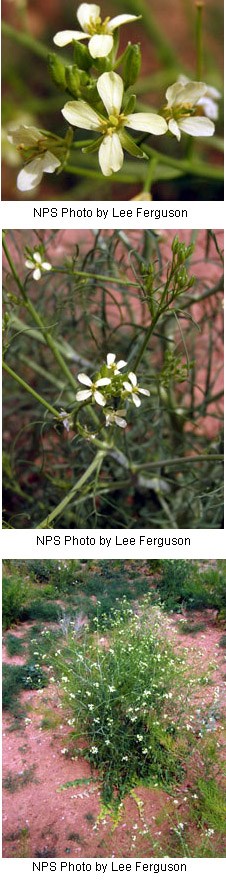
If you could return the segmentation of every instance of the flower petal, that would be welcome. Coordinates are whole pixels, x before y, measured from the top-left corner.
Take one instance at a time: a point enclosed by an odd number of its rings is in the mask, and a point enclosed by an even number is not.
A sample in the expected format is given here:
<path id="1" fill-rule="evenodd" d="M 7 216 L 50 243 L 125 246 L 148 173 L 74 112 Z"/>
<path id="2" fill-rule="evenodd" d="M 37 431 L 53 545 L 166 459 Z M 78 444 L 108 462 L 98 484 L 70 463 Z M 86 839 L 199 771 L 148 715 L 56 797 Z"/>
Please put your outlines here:
<path id="1" fill-rule="evenodd" d="M 112 379 L 104 377 L 106 378 L 101 378 L 96 381 L 95 385 L 96 387 L 100 387 L 105 386 L 111 384 L 111 380 Z"/>
<path id="2" fill-rule="evenodd" d="M 41 277 L 41 270 L 40 268 L 36 268 L 33 273 L 34 274 L 32 274 L 35 281 L 39 281 Z"/>
<path id="3" fill-rule="evenodd" d="M 52 269 L 52 265 L 50 263 L 46 262 L 42 262 L 42 268 L 46 271 L 50 271 Z"/>
<path id="4" fill-rule="evenodd" d="M 187 134 L 191 135 L 195 137 L 206 136 L 210 136 L 214 134 L 215 128 L 214 123 L 206 117 L 201 117 L 196 116 L 192 117 L 187 117 L 180 119 L 180 129 Z"/>
<path id="5" fill-rule="evenodd" d="M 33 259 L 38 263 L 42 263 L 42 259 L 40 253 L 38 252 L 34 252 L 33 255 Z"/>
<path id="6" fill-rule="evenodd" d="M 127 364 L 128 363 L 123 360 L 119 360 L 117 363 L 117 367 L 119 370 L 127 365 Z"/>
<path id="7" fill-rule="evenodd" d="M 99 130 L 100 126 L 100 118 L 96 112 L 84 101 L 80 100 L 76 101 L 71 101 L 67 102 L 61 112 L 66 120 L 72 125 L 76 126 L 83 129 L 94 130 Z"/>
<path id="8" fill-rule="evenodd" d="M 86 391 L 81 390 L 80 392 L 79 390 L 75 397 L 77 401 L 84 401 L 89 398 L 91 397 L 92 393 L 91 391 Z"/>
<path id="9" fill-rule="evenodd" d="M 88 47 L 90 54 L 93 58 L 99 58 L 108 56 L 112 49 L 113 45 L 113 36 L 105 34 L 94 34 L 89 41 Z"/>
<path id="10" fill-rule="evenodd" d="M 134 403 L 136 407 L 140 407 L 141 403 L 141 401 L 137 394 L 133 393 L 132 392 L 132 397 L 133 403 Z"/>
<path id="11" fill-rule="evenodd" d="M 109 353 L 108 352 L 106 362 L 108 367 L 112 367 L 110 366 L 115 363 L 116 355 L 117 354 Z"/>
<path id="12" fill-rule="evenodd" d="M 89 34 L 79 31 L 66 30 L 64 31 L 57 32 L 53 38 L 53 42 L 59 47 L 63 47 L 69 44 L 74 40 L 77 41 L 89 38 Z"/>
<path id="13" fill-rule="evenodd" d="M 38 129 L 31 126 L 21 125 L 18 127 L 9 129 L 9 138 L 10 142 L 16 146 L 20 146 L 21 144 L 25 147 L 33 146 L 33 144 L 38 143 L 39 139 L 43 137 Z"/>
<path id="14" fill-rule="evenodd" d="M 109 25 L 109 29 L 113 30 L 117 28 L 126 23 L 136 20 L 140 18 L 140 16 L 122 14 L 117 16 L 110 20 Z"/>
<path id="15" fill-rule="evenodd" d="M 124 156 L 119 137 L 117 133 L 113 133 L 113 135 L 106 136 L 103 140 L 101 145 L 99 149 L 99 161 L 102 173 L 106 176 L 110 176 L 113 172 L 117 172 L 122 166 Z"/>
<path id="16" fill-rule="evenodd" d="M 42 167 L 43 172 L 50 173 L 54 172 L 56 168 L 58 168 L 61 164 L 59 159 L 53 154 L 49 151 L 46 151 L 42 158 L 40 156 L 40 160 Z"/>
<path id="17" fill-rule="evenodd" d="M 212 98 L 207 95 L 205 95 L 197 102 L 197 106 L 201 106 L 203 111 L 206 116 L 213 120 L 217 120 L 219 111 L 218 110 L 218 106 L 216 102 Z"/>
<path id="18" fill-rule="evenodd" d="M 137 385 L 137 377 L 135 373 L 131 371 L 128 376 L 130 381 L 131 381 L 132 385 L 135 386 Z"/>
<path id="19" fill-rule="evenodd" d="M 150 113 L 137 113 L 128 115 L 125 125 L 131 128 L 157 135 L 164 134 L 167 130 L 167 124 L 165 119 L 158 114 Z"/>
<path id="20" fill-rule="evenodd" d="M 206 93 L 207 87 L 205 83 L 189 81 L 181 90 L 180 99 L 180 104 L 185 104 L 188 102 L 195 106 L 200 97 L 201 97 Z"/>
<path id="21" fill-rule="evenodd" d="M 25 262 L 25 266 L 30 269 L 33 269 L 34 267 L 34 262 L 30 260 L 26 260 Z"/>
<path id="22" fill-rule="evenodd" d="M 179 142 L 181 139 L 181 134 L 179 126 L 177 122 L 173 118 L 169 120 L 168 126 L 169 130 L 177 139 Z"/>
<path id="23" fill-rule="evenodd" d="M 19 173 L 17 179 L 17 186 L 19 190 L 23 192 L 31 190 L 38 186 L 42 178 L 43 170 L 40 158 L 36 158 L 27 164 Z"/>
<path id="24" fill-rule="evenodd" d="M 119 426 L 122 428 L 125 428 L 127 425 L 127 423 L 125 419 L 120 417 L 116 415 L 114 419 L 114 422 Z"/>
<path id="25" fill-rule="evenodd" d="M 100 96 L 107 111 L 108 115 L 116 113 L 120 113 L 122 101 L 124 86 L 122 78 L 118 74 L 113 71 L 103 73 L 98 79 L 97 82 L 97 89 Z"/>
<path id="26" fill-rule="evenodd" d="M 139 393 L 143 394 L 144 395 L 149 397 L 150 395 L 150 391 L 146 389 L 142 388 L 138 388 Z"/>
<path id="27" fill-rule="evenodd" d="M 181 82 L 177 82 L 172 85 L 168 87 L 165 94 L 166 94 L 166 98 L 170 107 L 175 104 L 176 104 L 181 93 L 182 89 Z"/>
<path id="28" fill-rule="evenodd" d="M 93 4 L 82 3 L 78 8 L 76 14 L 80 25 L 85 31 L 92 19 L 92 23 L 94 23 L 96 19 L 100 18 L 100 6 Z"/>
<path id="29" fill-rule="evenodd" d="M 92 381 L 86 374 L 82 373 L 80 375 L 79 373 L 77 380 L 78 378 L 79 382 L 90 387 L 92 386 Z"/>
<path id="30" fill-rule="evenodd" d="M 106 400 L 103 395 L 100 392 L 96 391 L 94 393 L 94 398 L 98 405 L 103 406 L 106 404 Z"/>
<path id="31" fill-rule="evenodd" d="M 132 388 L 133 388 L 131 384 L 127 381 L 124 381 L 123 383 L 123 387 L 125 388 L 127 392 L 131 393 L 132 392 Z"/>

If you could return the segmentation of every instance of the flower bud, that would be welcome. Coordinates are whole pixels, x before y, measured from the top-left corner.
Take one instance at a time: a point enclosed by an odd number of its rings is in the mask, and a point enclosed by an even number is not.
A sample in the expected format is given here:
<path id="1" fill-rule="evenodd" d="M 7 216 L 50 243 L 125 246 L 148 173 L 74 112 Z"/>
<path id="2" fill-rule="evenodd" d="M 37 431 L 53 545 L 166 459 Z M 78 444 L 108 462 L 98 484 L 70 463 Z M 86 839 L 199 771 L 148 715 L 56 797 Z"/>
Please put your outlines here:
<path id="1" fill-rule="evenodd" d="M 129 44 L 126 51 L 124 59 L 123 72 L 123 78 L 124 82 L 125 90 L 134 83 L 135 83 L 139 74 L 141 62 L 140 44 Z"/>
<path id="2" fill-rule="evenodd" d="M 78 41 L 73 44 L 74 53 L 73 57 L 74 63 L 79 69 L 85 71 L 89 71 L 93 63 L 93 60 L 88 50 L 87 46 L 82 43 Z"/>
<path id="3" fill-rule="evenodd" d="M 58 57 L 58 56 L 54 54 L 50 54 L 48 58 L 48 62 L 51 76 L 53 81 L 55 85 L 62 89 L 65 89 L 66 84 L 65 67 Z"/>
<path id="4" fill-rule="evenodd" d="M 69 91 L 75 98 L 79 98 L 80 94 L 80 77 L 79 72 L 77 69 L 76 65 L 72 65 L 74 66 L 68 66 L 65 68 L 65 72 L 66 86 Z"/>

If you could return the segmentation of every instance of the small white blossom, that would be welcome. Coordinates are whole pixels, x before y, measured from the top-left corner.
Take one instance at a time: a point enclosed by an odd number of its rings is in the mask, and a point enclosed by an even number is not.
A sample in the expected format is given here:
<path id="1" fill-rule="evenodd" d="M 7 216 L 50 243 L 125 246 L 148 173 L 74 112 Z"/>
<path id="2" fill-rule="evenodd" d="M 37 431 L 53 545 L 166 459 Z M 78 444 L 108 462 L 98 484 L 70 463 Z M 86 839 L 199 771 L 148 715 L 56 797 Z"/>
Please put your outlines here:
<path id="1" fill-rule="evenodd" d="M 205 116 L 206 116 L 213 120 L 217 120 L 219 111 L 218 106 L 218 102 L 221 97 L 221 93 L 216 88 L 212 86 L 206 85 L 206 91 L 204 95 L 198 100 L 197 105 L 201 107 Z M 189 79 L 183 75 L 178 76 L 178 82 L 182 85 L 189 83 Z"/>
<path id="2" fill-rule="evenodd" d="M 111 384 L 110 378 L 101 378 L 94 383 L 86 374 L 79 374 L 78 377 L 79 382 L 90 388 L 86 391 L 79 391 L 76 395 L 76 401 L 84 401 L 90 398 L 94 398 L 97 404 L 103 407 L 106 403 L 106 400 L 103 395 L 99 392 L 99 388 Z"/>
<path id="3" fill-rule="evenodd" d="M 122 757 L 122 761 L 126 761 L 127 762 L 129 758 L 128 757 L 127 755 L 126 755 Z"/>
<path id="4" fill-rule="evenodd" d="M 110 693 L 112 693 L 116 691 L 116 688 L 112 685 L 113 686 L 109 686 L 109 689 L 108 687 Z"/>
<path id="5" fill-rule="evenodd" d="M 143 158 L 145 154 L 125 132 L 126 127 L 151 134 L 160 135 L 167 131 L 167 124 L 164 118 L 157 114 L 151 113 L 133 113 L 124 114 L 121 110 L 124 88 L 123 80 L 117 73 L 111 71 L 102 74 L 97 81 L 97 89 L 108 115 L 107 118 L 99 114 L 83 100 L 70 101 L 65 104 L 62 113 L 66 120 L 72 125 L 101 133 L 101 144 L 99 138 L 96 143 L 99 148 L 99 162 L 103 175 L 108 176 L 122 168 L 124 156 L 123 148 L 133 155 Z"/>
<path id="6" fill-rule="evenodd" d="M 92 746 L 91 749 L 90 748 L 92 754 L 97 754 L 98 752 L 98 748 L 96 746 Z"/>
<path id="7" fill-rule="evenodd" d="M 93 704 L 89 704 L 88 707 L 88 708 L 91 712 L 94 708 L 94 705 Z"/>
<path id="8" fill-rule="evenodd" d="M 118 360 L 120 361 L 116 362 L 116 355 L 112 353 L 108 353 L 107 356 L 106 361 L 107 367 L 113 370 L 114 374 L 117 375 L 119 374 L 121 368 L 125 367 L 128 363 L 123 360 Z"/>
<path id="9" fill-rule="evenodd" d="M 126 419 L 125 421 L 124 416 L 126 414 L 126 410 L 121 410 L 113 411 L 114 410 L 105 412 L 106 421 L 106 425 L 107 427 L 113 424 L 115 424 L 124 429 L 127 425 Z"/>
<path id="10" fill-rule="evenodd" d="M 62 676 L 62 681 L 66 683 L 67 681 L 68 683 L 68 679 L 67 676 Z"/>
<path id="11" fill-rule="evenodd" d="M 213 135 L 215 129 L 214 124 L 208 117 L 197 115 L 196 109 L 206 95 L 208 88 L 205 83 L 187 81 L 185 85 L 180 82 L 175 83 L 167 89 L 166 94 L 167 104 L 165 110 L 166 118 L 168 122 L 168 127 L 171 133 L 180 141 L 181 137 L 181 131 L 189 135 L 196 137 Z"/>
<path id="12" fill-rule="evenodd" d="M 53 173 L 60 165 L 60 161 L 52 152 L 45 148 L 46 137 L 37 128 L 30 126 L 22 125 L 15 129 L 9 130 L 8 140 L 19 149 L 24 150 L 30 150 L 34 153 L 40 150 L 40 154 L 31 159 L 19 173 L 17 180 L 17 188 L 23 192 L 31 190 L 38 186 L 42 179 L 44 172 L 49 173 Z"/>
<path id="13" fill-rule="evenodd" d="M 136 20 L 140 16 L 123 14 L 117 16 L 112 19 L 107 18 L 102 21 L 100 14 L 100 7 L 94 4 L 81 3 L 77 11 L 77 18 L 83 31 L 74 31 L 70 30 L 59 32 L 54 36 L 54 43 L 58 46 L 63 47 L 74 41 L 80 41 L 85 39 L 89 39 L 88 48 L 92 58 L 107 57 L 111 51 L 113 46 L 113 33 L 117 28 L 126 23 Z"/>
<path id="14" fill-rule="evenodd" d="M 41 277 L 43 271 L 49 271 L 52 269 L 52 265 L 48 261 L 43 261 L 40 252 L 33 252 L 32 258 L 25 261 L 25 266 L 29 269 L 33 270 L 32 275 L 35 281 L 39 281 Z"/>
<path id="15" fill-rule="evenodd" d="M 146 389 L 140 388 L 137 385 L 137 378 L 134 372 L 130 372 L 128 376 L 130 382 L 126 381 L 123 382 L 123 385 L 127 392 L 131 393 L 132 400 L 136 407 L 139 407 L 141 403 L 140 397 L 139 397 L 138 393 L 146 396 L 150 396 L 150 391 Z"/>

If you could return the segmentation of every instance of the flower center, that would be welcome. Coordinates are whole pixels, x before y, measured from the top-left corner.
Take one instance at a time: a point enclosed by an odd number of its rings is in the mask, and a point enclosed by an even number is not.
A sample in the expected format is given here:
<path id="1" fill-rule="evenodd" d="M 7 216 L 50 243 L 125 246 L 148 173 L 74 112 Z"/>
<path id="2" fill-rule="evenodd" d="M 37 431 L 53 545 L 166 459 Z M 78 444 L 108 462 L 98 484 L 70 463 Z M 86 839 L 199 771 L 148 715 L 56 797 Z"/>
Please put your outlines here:
<path id="1" fill-rule="evenodd" d="M 119 114 L 114 108 L 112 112 L 107 120 L 101 120 L 101 124 L 100 128 L 104 135 L 113 135 L 117 131 L 121 129 L 126 123 L 126 117 L 123 113 Z"/>
<path id="2" fill-rule="evenodd" d="M 176 121 L 183 117 L 187 116 L 191 116 L 195 115 L 196 111 L 196 106 L 194 106 L 190 103 L 187 103 L 183 105 L 174 105 L 171 107 L 164 107 L 164 114 L 165 118 L 168 122 L 173 117 Z"/>
<path id="3" fill-rule="evenodd" d="M 89 22 L 85 27 L 85 31 L 92 36 L 96 34 L 107 34 L 111 35 L 112 32 L 110 27 L 109 26 L 110 16 L 106 17 L 103 23 L 100 16 L 96 18 L 91 18 L 90 17 Z"/>

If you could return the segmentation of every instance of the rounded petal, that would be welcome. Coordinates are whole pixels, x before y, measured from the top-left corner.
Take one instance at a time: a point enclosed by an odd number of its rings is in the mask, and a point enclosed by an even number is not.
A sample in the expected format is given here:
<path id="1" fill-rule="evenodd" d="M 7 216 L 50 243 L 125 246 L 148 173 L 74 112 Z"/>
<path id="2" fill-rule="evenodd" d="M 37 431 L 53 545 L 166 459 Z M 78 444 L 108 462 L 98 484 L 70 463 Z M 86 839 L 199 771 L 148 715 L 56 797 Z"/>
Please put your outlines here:
<path id="1" fill-rule="evenodd" d="M 48 262 L 42 262 L 42 268 L 46 271 L 50 271 L 52 269 L 52 265 Z"/>
<path id="2" fill-rule="evenodd" d="M 177 139 L 179 142 L 181 139 L 181 134 L 179 126 L 177 122 L 173 118 L 169 120 L 168 126 L 169 130 Z"/>
<path id="3" fill-rule="evenodd" d="M 133 388 L 130 383 L 127 382 L 129 381 L 124 381 L 123 383 L 123 387 L 125 388 L 127 392 L 131 393 L 132 392 L 132 388 Z"/>
<path id="4" fill-rule="evenodd" d="M 91 391 L 81 391 L 83 390 L 79 391 L 78 392 L 75 397 L 77 401 L 84 401 L 89 398 L 90 398 L 92 394 Z"/>
<path id="5" fill-rule="evenodd" d="M 218 106 L 216 102 L 212 98 L 207 95 L 205 95 L 197 102 L 197 106 L 201 106 L 203 111 L 206 116 L 213 120 L 217 120 L 218 118 Z"/>
<path id="6" fill-rule="evenodd" d="M 18 127 L 9 129 L 9 138 L 10 142 L 19 147 L 21 143 L 25 147 L 32 146 L 39 141 L 39 139 L 43 137 L 39 130 L 31 126 L 21 125 Z"/>
<path id="7" fill-rule="evenodd" d="M 123 360 L 119 360 L 117 363 L 117 367 L 119 370 L 127 365 L 127 364 L 128 363 Z"/>
<path id="8" fill-rule="evenodd" d="M 119 427 L 124 428 L 127 426 L 127 423 L 125 419 L 118 416 L 115 416 L 114 421 Z"/>
<path id="9" fill-rule="evenodd" d="M 98 404 L 103 407 L 106 403 L 106 399 L 104 397 L 100 392 L 96 391 L 94 393 L 94 398 L 97 403 Z"/>
<path id="10" fill-rule="evenodd" d="M 181 94 L 182 88 L 181 83 L 177 82 L 172 85 L 172 86 L 168 87 L 165 94 L 166 94 L 166 98 L 170 107 L 174 104 L 178 103 L 178 99 L 180 94 Z"/>
<path id="11" fill-rule="evenodd" d="M 181 119 L 179 124 L 181 130 L 187 134 L 191 135 L 195 137 L 210 136 L 214 134 L 215 128 L 214 123 L 206 117 L 201 117 L 196 116 L 192 117 L 186 117 Z"/>
<path id="12" fill-rule="evenodd" d="M 113 38 L 111 35 L 103 34 L 94 34 L 89 41 L 88 47 L 90 54 L 93 58 L 100 58 L 108 56 L 112 49 L 113 43 Z"/>
<path id="13" fill-rule="evenodd" d="M 37 187 L 41 180 L 43 175 L 43 170 L 40 158 L 36 158 L 26 165 L 19 173 L 17 179 L 17 186 L 19 190 L 23 192 L 31 190 L 36 187 Z"/>
<path id="14" fill-rule="evenodd" d="M 54 172 L 56 168 L 58 168 L 61 164 L 59 159 L 53 154 L 49 151 L 46 151 L 44 155 L 40 160 L 42 166 L 43 172 L 50 173 Z"/>
<path id="15" fill-rule="evenodd" d="M 105 386 L 111 384 L 111 379 L 109 378 L 101 378 L 97 380 L 95 384 L 96 387 L 100 387 Z"/>
<path id="16" fill-rule="evenodd" d="M 140 407 L 141 403 L 141 401 L 137 394 L 133 393 L 132 396 L 133 403 L 134 403 L 136 407 Z"/>
<path id="17" fill-rule="evenodd" d="M 109 353 L 108 352 L 106 362 L 107 360 L 107 366 L 110 367 L 111 367 L 112 364 L 115 363 L 116 355 L 117 354 Z"/>
<path id="18" fill-rule="evenodd" d="M 149 397 L 150 395 L 150 391 L 146 389 L 140 388 L 138 388 L 139 393 L 143 394 L 144 395 Z"/>
<path id="19" fill-rule="evenodd" d="M 84 101 L 80 100 L 76 101 L 71 101 L 67 102 L 61 112 L 66 120 L 72 125 L 76 126 L 83 129 L 94 130 L 98 130 L 100 126 L 100 119 L 96 112 Z"/>
<path id="20" fill-rule="evenodd" d="M 93 4 L 82 3 L 78 8 L 76 14 L 80 25 L 84 31 L 89 24 L 92 19 L 92 23 L 93 22 L 100 17 L 100 6 Z"/>
<path id="21" fill-rule="evenodd" d="M 124 24 L 131 22 L 140 18 L 140 16 L 122 14 L 117 16 L 110 20 L 109 25 L 110 30 L 114 30 Z"/>
<path id="22" fill-rule="evenodd" d="M 33 254 L 33 258 L 36 262 L 41 264 L 42 263 L 42 259 L 40 253 L 38 252 L 34 252 Z"/>
<path id="23" fill-rule="evenodd" d="M 135 386 L 137 385 L 137 377 L 135 373 L 131 371 L 128 376 L 129 376 L 129 379 L 134 387 Z"/>
<path id="24" fill-rule="evenodd" d="M 33 273 L 34 274 L 32 274 L 35 281 L 39 281 L 41 277 L 41 270 L 40 268 L 36 268 Z"/>
<path id="25" fill-rule="evenodd" d="M 181 88 L 180 99 L 180 104 L 185 104 L 188 102 L 195 106 L 200 97 L 201 97 L 206 93 L 207 87 L 205 83 L 189 81 L 186 85 Z"/>
<path id="26" fill-rule="evenodd" d="M 92 381 L 86 374 L 82 373 L 80 375 L 79 373 L 77 380 L 78 378 L 79 382 L 90 387 L 92 386 Z"/>
<path id="27" fill-rule="evenodd" d="M 108 115 L 116 113 L 120 113 L 122 101 L 124 86 L 122 78 L 118 74 L 113 71 L 103 73 L 98 79 L 97 82 L 97 86 L 98 92 L 107 111 Z"/>
<path id="28" fill-rule="evenodd" d="M 159 135 L 164 134 L 167 130 L 167 124 L 165 119 L 161 116 L 157 114 L 151 113 L 134 113 L 136 114 L 131 114 L 127 117 L 126 126 L 130 128 L 136 129 L 139 131 L 147 132 L 151 134 Z"/>
<path id="29" fill-rule="evenodd" d="M 113 173 L 118 171 L 122 167 L 123 161 L 124 156 L 119 137 L 116 132 L 112 135 L 106 136 L 103 140 L 100 146 L 99 151 L 99 161 L 102 173 L 106 176 L 109 176 Z"/>
<path id="30" fill-rule="evenodd" d="M 64 31 L 57 32 L 53 38 L 53 42 L 59 47 L 63 47 L 69 44 L 74 40 L 77 41 L 89 38 L 89 34 L 79 31 L 66 30 Z"/>
<path id="31" fill-rule="evenodd" d="M 30 260 L 26 260 L 25 262 L 25 266 L 30 269 L 33 269 L 34 267 L 34 262 Z"/>

